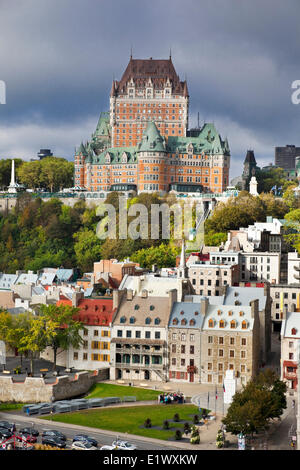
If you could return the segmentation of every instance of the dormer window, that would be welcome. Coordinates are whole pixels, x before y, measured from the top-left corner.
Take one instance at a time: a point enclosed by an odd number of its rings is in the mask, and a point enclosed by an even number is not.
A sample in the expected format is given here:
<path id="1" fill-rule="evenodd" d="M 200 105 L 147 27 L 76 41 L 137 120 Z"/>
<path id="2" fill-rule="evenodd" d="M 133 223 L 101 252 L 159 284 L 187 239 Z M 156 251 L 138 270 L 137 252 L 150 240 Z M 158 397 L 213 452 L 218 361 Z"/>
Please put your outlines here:
<path id="1" fill-rule="evenodd" d="M 230 323 L 230 327 L 231 329 L 235 329 L 236 327 L 236 321 L 234 320 L 233 319 Z"/>
<path id="2" fill-rule="evenodd" d="M 242 329 L 246 329 L 247 327 L 247 322 L 244 320 L 242 323 Z"/>
<path id="3" fill-rule="evenodd" d="M 133 317 L 130 317 L 130 320 L 129 320 L 131 324 L 135 323 L 135 317 L 131 316 Z"/>
<path id="4" fill-rule="evenodd" d="M 110 163 L 111 161 L 111 157 L 109 153 L 107 153 L 105 157 L 105 163 Z"/>
<path id="5" fill-rule="evenodd" d="M 124 316 L 123 315 L 120 319 L 120 323 L 125 323 L 126 321 L 126 317 Z"/>
<path id="6" fill-rule="evenodd" d="M 208 323 L 208 325 L 210 328 L 214 327 L 214 322 L 211 318 Z"/>
<path id="7" fill-rule="evenodd" d="M 292 335 L 296 335 L 297 331 L 296 328 L 292 328 L 291 333 Z"/>
<path id="8" fill-rule="evenodd" d="M 145 324 L 150 324 L 151 322 L 151 318 L 149 317 L 147 317 L 145 321 Z"/>
<path id="9" fill-rule="evenodd" d="M 158 318 L 155 318 L 155 322 L 154 320 L 155 325 L 159 325 L 160 323 L 160 318 L 156 317 Z"/>
<path id="10" fill-rule="evenodd" d="M 123 152 L 122 157 L 122 163 L 127 163 L 128 159 L 126 152 Z"/>
<path id="11" fill-rule="evenodd" d="M 182 319 L 181 321 L 181 325 L 186 325 L 187 322 L 186 319 Z"/>
<path id="12" fill-rule="evenodd" d="M 172 325 L 177 325 L 178 323 L 178 319 L 176 318 L 174 318 L 172 323 L 174 324 Z"/>
<path id="13" fill-rule="evenodd" d="M 224 328 L 225 327 L 225 323 L 224 320 L 220 320 L 219 324 L 219 328 Z"/>

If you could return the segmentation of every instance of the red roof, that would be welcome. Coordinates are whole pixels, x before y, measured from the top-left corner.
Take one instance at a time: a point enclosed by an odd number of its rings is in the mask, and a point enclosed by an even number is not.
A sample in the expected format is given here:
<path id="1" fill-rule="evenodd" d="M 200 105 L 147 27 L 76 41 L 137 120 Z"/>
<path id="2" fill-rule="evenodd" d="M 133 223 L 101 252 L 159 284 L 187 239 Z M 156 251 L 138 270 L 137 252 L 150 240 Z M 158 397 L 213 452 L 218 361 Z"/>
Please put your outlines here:
<path id="1" fill-rule="evenodd" d="M 99 299 L 79 299 L 78 304 L 79 311 L 78 320 L 88 325 L 107 326 L 111 323 L 115 309 L 113 309 L 113 298 L 106 299 L 103 298 Z M 60 296 L 60 299 L 57 303 L 57 305 L 72 305 L 72 301 L 63 296 Z"/>

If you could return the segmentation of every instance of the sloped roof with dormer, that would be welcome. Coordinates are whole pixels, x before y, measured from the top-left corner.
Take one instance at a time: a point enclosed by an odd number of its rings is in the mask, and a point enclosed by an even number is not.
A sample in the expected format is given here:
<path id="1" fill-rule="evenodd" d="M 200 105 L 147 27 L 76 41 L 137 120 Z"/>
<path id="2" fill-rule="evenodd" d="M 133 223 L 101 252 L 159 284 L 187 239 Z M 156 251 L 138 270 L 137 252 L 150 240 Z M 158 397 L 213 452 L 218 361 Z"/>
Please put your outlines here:
<path id="1" fill-rule="evenodd" d="M 168 59 L 133 59 L 132 56 L 125 70 L 120 81 L 113 81 L 111 96 L 128 92 L 127 91 L 127 85 L 132 79 L 136 87 L 140 87 L 144 88 L 148 84 L 150 78 L 152 86 L 156 89 L 163 89 L 167 81 L 170 83 L 173 93 L 185 96 L 188 96 L 187 81 L 180 81 L 173 64 L 171 57 Z"/>

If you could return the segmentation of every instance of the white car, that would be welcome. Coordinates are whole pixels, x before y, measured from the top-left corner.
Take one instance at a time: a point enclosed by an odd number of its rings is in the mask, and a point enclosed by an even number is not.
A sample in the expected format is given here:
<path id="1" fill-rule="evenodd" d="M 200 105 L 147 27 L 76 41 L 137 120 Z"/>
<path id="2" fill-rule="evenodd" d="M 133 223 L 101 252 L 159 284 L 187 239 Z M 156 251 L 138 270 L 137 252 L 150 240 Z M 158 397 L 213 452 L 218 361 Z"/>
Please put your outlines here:
<path id="1" fill-rule="evenodd" d="M 99 450 L 89 442 L 87 441 L 74 441 L 72 444 L 71 448 L 74 450 Z"/>
<path id="2" fill-rule="evenodd" d="M 135 450 L 138 448 L 126 441 L 116 440 L 118 441 L 113 441 L 111 445 L 105 445 L 100 448 L 100 450 Z"/>

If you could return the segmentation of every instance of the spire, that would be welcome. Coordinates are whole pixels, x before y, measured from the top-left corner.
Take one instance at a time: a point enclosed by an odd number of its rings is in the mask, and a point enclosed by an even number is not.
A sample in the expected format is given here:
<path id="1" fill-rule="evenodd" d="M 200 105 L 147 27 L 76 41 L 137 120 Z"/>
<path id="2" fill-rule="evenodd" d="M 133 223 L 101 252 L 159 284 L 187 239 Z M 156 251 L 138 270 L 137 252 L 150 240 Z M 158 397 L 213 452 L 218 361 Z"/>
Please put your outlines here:
<path id="1" fill-rule="evenodd" d="M 181 255 L 180 259 L 180 263 L 179 267 L 181 268 L 185 268 L 186 266 L 185 249 L 185 241 L 183 237 L 182 242 Z"/>
<path id="2" fill-rule="evenodd" d="M 11 175 L 11 179 L 10 186 L 15 185 L 15 170 L 14 159 L 12 160 Z"/>
<path id="3" fill-rule="evenodd" d="M 185 241 L 183 237 L 182 242 L 182 246 L 181 250 L 180 263 L 177 269 L 177 278 L 182 279 L 186 279 L 188 274 L 188 269 L 186 265 L 186 260 L 185 245 Z"/>

